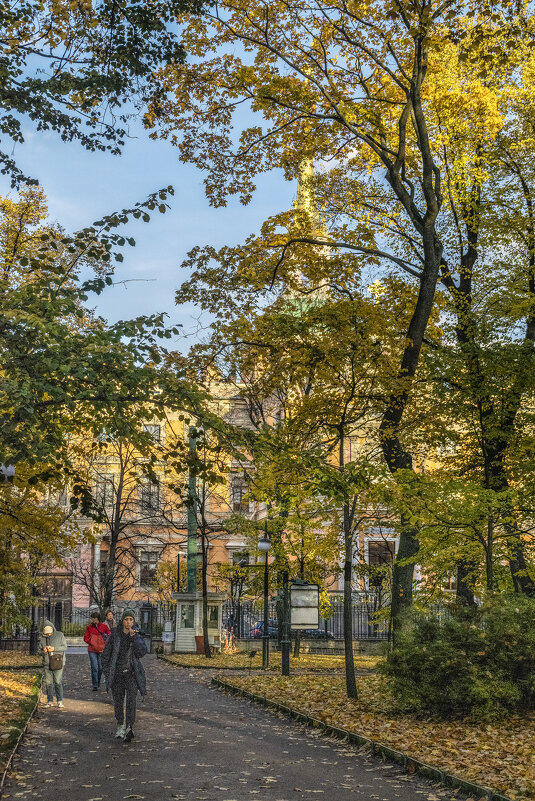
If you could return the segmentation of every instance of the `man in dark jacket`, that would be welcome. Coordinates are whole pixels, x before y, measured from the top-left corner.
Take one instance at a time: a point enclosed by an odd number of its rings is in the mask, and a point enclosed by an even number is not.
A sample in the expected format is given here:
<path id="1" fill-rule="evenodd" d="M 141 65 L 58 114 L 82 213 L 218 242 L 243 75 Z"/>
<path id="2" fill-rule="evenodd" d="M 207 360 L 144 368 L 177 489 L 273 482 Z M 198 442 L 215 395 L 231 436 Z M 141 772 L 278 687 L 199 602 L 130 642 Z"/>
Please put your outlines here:
<path id="1" fill-rule="evenodd" d="M 43 656 L 44 676 L 47 696 L 47 700 L 44 706 L 52 706 L 55 692 L 57 701 L 58 708 L 63 709 L 63 687 L 62 683 L 63 669 L 65 662 L 65 653 L 67 649 L 67 644 L 64 636 L 62 632 L 56 630 L 55 627 L 49 620 L 45 620 L 43 627 L 42 634 L 39 641 L 39 651 Z M 59 667 L 53 667 L 52 663 L 55 657 Z"/>
<path id="2" fill-rule="evenodd" d="M 118 727 L 115 736 L 128 742 L 134 737 L 133 728 L 136 712 L 136 701 L 138 690 L 142 696 L 146 696 L 146 682 L 145 673 L 140 660 L 148 651 L 145 642 L 138 631 L 134 628 L 135 622 L 134 612 L 130 609 L 125 609 L 122 616 L 122 624 L 115 628 L 108 639 L 102 657 L 102 662 L 108 691 L 111 687 L 114 703 L 114 709 Z M 124 709 L 126 697 L 126 717 Z"/>

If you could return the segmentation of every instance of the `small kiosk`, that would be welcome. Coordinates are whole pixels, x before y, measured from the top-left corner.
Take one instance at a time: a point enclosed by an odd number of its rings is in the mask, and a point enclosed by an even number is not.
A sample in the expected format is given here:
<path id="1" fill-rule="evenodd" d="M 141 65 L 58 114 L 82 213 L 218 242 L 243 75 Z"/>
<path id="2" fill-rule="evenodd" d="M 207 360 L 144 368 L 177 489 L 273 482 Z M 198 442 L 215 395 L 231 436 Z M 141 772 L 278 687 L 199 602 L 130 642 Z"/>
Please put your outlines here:
<path id="1" fill-rule="evenodd" d="M 177 602 L 175 636 L 174 649 L 176 653 L 204 653 L 203 643 L 202 616 L 203 604 L 202 593 L 179 592 L 171 595 Z M 226 598 L 224 593 L 208 592 L 208 632 L 210 645 L 216 648 L 221 648 L 222 612 L 223 604 Z"/>

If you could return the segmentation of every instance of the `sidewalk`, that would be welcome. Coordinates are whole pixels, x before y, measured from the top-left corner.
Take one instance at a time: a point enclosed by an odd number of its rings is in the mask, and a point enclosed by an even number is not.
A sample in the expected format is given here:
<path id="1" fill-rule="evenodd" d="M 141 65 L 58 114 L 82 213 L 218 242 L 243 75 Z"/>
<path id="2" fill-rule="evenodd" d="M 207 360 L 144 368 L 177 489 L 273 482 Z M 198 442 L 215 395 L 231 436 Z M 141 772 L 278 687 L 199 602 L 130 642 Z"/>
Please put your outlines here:
<path id="1" fill-rule="evenodd" d="M 408 777 L 398 768 L 358 753 L 354 748 L 326 738 L 257 707 L 211 688 L 206 674 L 173 667 L 150 656 L 144 659 L 150 695 L 138 707 L 134 741 L 129 744 L 114 739 L 115 725 L 112 707 L 106 692 L 92 693 L 88 655 L 70 655 L 65 670 L 65 710 L 44 709 L 32 723 L 14 764 L 15 774 L 7 780 L 2 797 L 46 801 L 120 801 L 127 799 L 198 801 L 319 801 L 414 801 L 415 796 L 433 801 L 452 798 L 451 791 L 435 787 L 416 777 Z"/>

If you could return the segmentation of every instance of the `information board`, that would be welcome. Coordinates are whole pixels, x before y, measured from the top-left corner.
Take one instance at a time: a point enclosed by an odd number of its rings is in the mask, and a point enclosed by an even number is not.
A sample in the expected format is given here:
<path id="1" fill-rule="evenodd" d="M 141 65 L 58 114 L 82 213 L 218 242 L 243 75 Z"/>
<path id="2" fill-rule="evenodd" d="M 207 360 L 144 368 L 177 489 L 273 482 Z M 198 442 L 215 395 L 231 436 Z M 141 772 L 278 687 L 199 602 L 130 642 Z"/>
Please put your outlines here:
<path id="1" fill-rule="evenodd" d="M 292 584 L 290 592 L 291 624 L 291 628 L 298 630 L 319 628 L 319 588 L 317 585 L 305 584 Z"/>

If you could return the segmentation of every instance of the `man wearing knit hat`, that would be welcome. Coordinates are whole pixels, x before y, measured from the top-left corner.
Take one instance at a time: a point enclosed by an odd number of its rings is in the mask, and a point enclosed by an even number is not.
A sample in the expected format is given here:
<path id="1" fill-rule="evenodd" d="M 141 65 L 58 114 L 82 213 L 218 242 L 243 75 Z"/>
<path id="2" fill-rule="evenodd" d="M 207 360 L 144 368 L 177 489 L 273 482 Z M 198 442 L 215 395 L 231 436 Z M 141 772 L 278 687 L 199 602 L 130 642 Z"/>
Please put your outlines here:
<path id="1" fill-rule="evenodd" d="M 111 689 L 114 702 L 114 709 L 118 727 L 115 736 L 128 742 L 134 737 L 133 728 L 136 712 L 136 702 L 138 690 L 143 697 L 146 693 L 146 682 L 145 673 L 140 660 L 148 651 L 144 640 L 135 626 L 135 612 L 127 607 L 123 612 L 121 624 L 114 629 L 107 641 L 102 657 L 103 668 L 106 679 L 107 690 Z"/>

